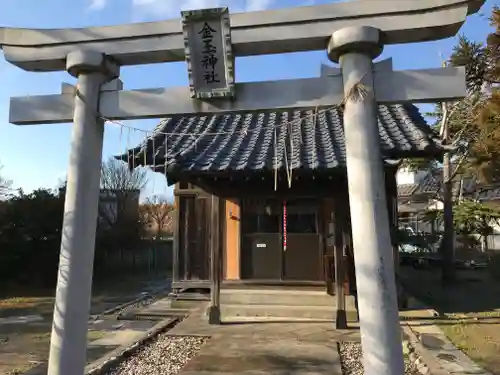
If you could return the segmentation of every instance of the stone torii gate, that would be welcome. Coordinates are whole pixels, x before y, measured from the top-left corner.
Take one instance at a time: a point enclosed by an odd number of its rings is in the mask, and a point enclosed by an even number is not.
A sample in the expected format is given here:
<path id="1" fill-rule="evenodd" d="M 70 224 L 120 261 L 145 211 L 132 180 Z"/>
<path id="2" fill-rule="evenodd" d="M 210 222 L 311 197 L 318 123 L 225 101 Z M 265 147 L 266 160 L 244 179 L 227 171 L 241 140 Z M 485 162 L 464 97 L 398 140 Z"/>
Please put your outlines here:
<path id="1" fill-rule="evenodd" d="M 326 106 L 343 103 L 350 202 L 365 372 L 369 375 L 400 375 L 404 373 L 389 226 L 375 110 L 377 103 L 428 102 L 455 100 L 465 95 L 464 69 L 446 68 L 397 72 L 385 69 L 373 69 L 373 59 L 380 55 L 385 45 L 435 40 L 455 36 L 468 15 L 478 11 L 486 0 L 422 0 L 416 1 L 361 0 L 317 6 L 229 15 L 221 10 L 199 11 L 198 21 L 212 13 L 219 13 L 218 31 L 225 31 L 225 39 L 219 41 L 224 52 L 223 87 L 200 87 L 199 75 L 191 60 L 192 24 L 176 20 L 152 23 L 81 29 L 40 30 L 0 28 L 0 43 L 7 61 L 27 71 L 67 71 L 78 79 L 77 89 L 63 85 L 62 94 L 11 98 L 10 122 L 21 125 L 73 122 L 73 130 L 66 196 L 59 270 L 49 364 L 49 375 L 82 375 L 84 371 L 87 324 L 89 310 L 103 136 L 104 119 L 116 120 L 166 117 L 176 114 L 210 113 L 227 111 Z M 234 84 L 233 57 L 327 49 L 331 61 L 340 63 L 342 75 L 330 77 Z M 186 59 L 190 68 L 191 87 L 123 91 L 119 76 L 119 66 L 178 61 Z M 364 95 L 353 95 L 357 89 Z M 185 20 L 193 14 L 185 14 Z"/>

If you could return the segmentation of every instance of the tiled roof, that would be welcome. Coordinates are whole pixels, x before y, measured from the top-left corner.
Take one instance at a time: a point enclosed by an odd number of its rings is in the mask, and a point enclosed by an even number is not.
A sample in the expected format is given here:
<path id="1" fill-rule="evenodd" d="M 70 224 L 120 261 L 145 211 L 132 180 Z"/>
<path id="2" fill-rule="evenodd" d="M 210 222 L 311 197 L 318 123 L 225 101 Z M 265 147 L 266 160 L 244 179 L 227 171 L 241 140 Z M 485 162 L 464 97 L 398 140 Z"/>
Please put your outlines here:
<path id="1" fill-rule="evenodd" d="M 402 184 L 397 186 L 397 192 L 399 197 L 408 197 L 414 194 L 417 189 L 418 189 L 419 185 L 417 184 Z"/>
<path id="2" fill-rule="evenodd" d="M 500 199 L 500 184 L 484 185 L 479 182 L 474 178 L 469 176 L 465 176 L 458 174 L 452 182 L 453 194 L 456 198 L 460 193 L 464 198 L 477 199 L 484 201 L 496 200 Z M 398 187 L 398 197 L 403 199 L 409 197 L 420 197 L 424 196 L 438 198 L 442 196 L 441 188 L 442 182 L 442 170 L 439 169 L 427 175 L 420 183 L 400 185 Z"/>
<path id="3" fill-rule="evenodd" d="M 480 188 L 478 192 L 477 193 L 477 198 L 481 201 L 488 201 L 499 200 L 500 198 L 500 185 L 497 184 L 492 186 L 487 186 Z"/>
<path id="4" fill-rule="evenodd" d="M 346 160 L 342 111 L 338 108 L 323 110 L 300 110 L 256 112 L 236 112 L 197 116 L 184 116 L 174 117 L 163 120 L 150 137 L 140 146 L 119 157 L 135 166 L 146 165 L 153 167 L 158 171 L 164 171 L 166 159 L 168 171 L 216 172 L 224 171 L 261 170 L 285 169 L 286 165 L 305 170 L 330 169 L 345 166 Z M 387 158 L 396 158 L 409 156 L 436 155 L 441 154 L 442 149 L 436 134 L 431 131 L 414 105 L 380 105 L 378 109 L 378 117 L 380 140 L 383 156 Z"/>
<path id="5" fill-rule="evenodd" d="M 412 202 L 408 203 L 402 203 L 398 204 L 398 212 L 401 213 L 406 213 L 419 212 L 426 211 L 428 208 L 429 202 Z"/>

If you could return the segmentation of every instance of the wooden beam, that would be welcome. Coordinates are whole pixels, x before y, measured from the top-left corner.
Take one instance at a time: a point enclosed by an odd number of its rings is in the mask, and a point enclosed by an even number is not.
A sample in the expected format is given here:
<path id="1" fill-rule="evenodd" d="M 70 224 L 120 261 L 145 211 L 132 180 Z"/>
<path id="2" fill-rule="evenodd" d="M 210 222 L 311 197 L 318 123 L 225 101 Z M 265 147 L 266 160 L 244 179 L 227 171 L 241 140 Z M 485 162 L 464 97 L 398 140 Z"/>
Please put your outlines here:
<path id="1" fill-rule="evenodd" d="M 173 229 L 174 235 L 173 248 L 172 283 L 179 281 L 179 271 L 180 263 L 179 265 L 180 239 L 180 225 L 179 221 L 180 217 L 179 210 L 180 212 L 180 201 L 179 197 L 175 197 L 175 209 L 174 213 L 173 224 L 174 228 Z"/>
<path id="2" fill-rule="evenodd" d="M 232 14 L 230 18 L 233 49 L 236 56 L 271 54 L 325 49 L 328 39 L 334 31 L 347 26 L 371 26 L 382 30 L 385 44 L 395 44 L 444 39 L 456 35 L 468 14 L 477 12 L 486 0 L 430 0 L 408 1 L 380 0 L 360 0 L 348 2 L 237 14 Z M 184 43 L 180 20 L 75 29 L 56 29 L 52 30 L 0 28 L 0 44 L 8 61 L 26 70 L 37 71 L 50 71 L 65 70 L 65 60 L 68 53 L 78 48 L 98 51 L 109 55 L 120 65 L 135 65 L 185 60 Z"/>
<path id="3" fill-rule="evenodd" d="M 221 324 L 220 297 L 221 277 L 221 255 L 219 238 L 220 232 L 219 209 L 219 198 L 215 196 L 212 196 L 210 229 L 211 265 L 211 299 L 208 312 L 209 318 L 209 324 L 216 325 Z"/>
<path id="4" fill-rule="evenodd" d="M 336 329 L 347 329 L 346 302 L 346 294 L 344 282 L 346 271 L 345 269 L 346 265 L 344 261 L 344 256 L 343 227 L 345 224 L 343 219 L 344 215 L 342 210 L 349 209 L 345 201 L 341 199 L 338 195 L 335 200 L 333 217 L 334 229 L 334 258 L 335 280 L 336 292 L 335 290 L 337 304 L 336 319 Z"/>
<path id="5" fill-rule="evenodd" d="M 236 98 L 232 100 L 220 100 L 207 102 L 190 98 L 188 87 L 178 87 L 174 88 L 102 92 L 100 104 L 101 115 L 107 119 L 113 120 L 159 118 L 175 115 L 198 115 L 234 111 L 247 111 L 304 108 L 312 108 L 340 104 L 343 99 L 343 80 L 341 75 L 325 77 L 261 82 L 243 83 L 236 84 Z M 465 96 L 465 71 L 464 67 L 454 68 L 450 67 L 424 70 L 397 71 L 375 70 L 374 74 L 377 101 L 381 104 L 389 104 L 409 102 L 434 102 L 455 100 Z M 66 94 L 12 98 L 10 105 L 10 122 L 19 125 L 71 122 L 73 117 L 73 97 L 70 93 Z"/>
<path id="6" fill-rule="evenodd" d="M 183 279 L 191 279 L 192 268 L 191 261 L 190 247 L 192 231 L 192 227 L 188 224 L 190 224 L 191 215 L 193 214 L 192 209 L 192 202 L 193 198 L 189 197 L 182 198 L 184 211 L 182 216 L 183 222 L 183 232 L 184 236 L 183 241 L 183 267 L 184 265 L 183 274 Z"/>

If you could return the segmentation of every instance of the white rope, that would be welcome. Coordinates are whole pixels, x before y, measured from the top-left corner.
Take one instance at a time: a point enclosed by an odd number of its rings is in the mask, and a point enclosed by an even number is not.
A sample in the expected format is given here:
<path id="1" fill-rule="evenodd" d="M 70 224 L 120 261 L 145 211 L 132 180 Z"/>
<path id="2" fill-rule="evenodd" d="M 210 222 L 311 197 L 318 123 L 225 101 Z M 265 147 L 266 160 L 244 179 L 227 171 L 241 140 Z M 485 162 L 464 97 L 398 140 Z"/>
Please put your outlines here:
<path id="1" fill-rule="evenodd" d="M 127 163 L 129 167 L 130 165 L 130 151 L 129 153 L 130 147 L 130 136 L 131 130 L 130 128 L 128 129 L 127 140 L 126 150 L 127 156 Z"/>
<path id="2" fill-rule="evenodd" d="M 288 185 L 290 189 L 291 187 L 293 178 L 292 173 L 293 175 L 293 171 L 294 151 L 294 144 L 293 140 L 294 134 L 294 127 L 290 125 L 289 126 L 289 131 L 290 137 L 289 135 L 290 143 L 290 148 L 291 156 L 290 165 L 290 169 L 288 175 Z"/>
<path id="3" fill-rule="evenodd" d="M 135 148 L 132 148 L 132 168 L 135 169 Z"/>
<path id="4" fill-rule="evenodd" d="M 165 135 L 165 139 L 164 144 L 165 150 L 164 154 L 165 158 L 164 167 L 164 172 L 165 176 L 167 175 L 168 165 L 168 135 Z"/>
<path id="5" fill-rule="evenodd" d="M 315 113 L 292 120 L 283 122 L 277 124 L 262 126 L 258 128 L 249 130 L 247 129 L 237 131 L 233 130 L 229 131 L 211 132 L 199 132 L 195 133 L 191 132 L 164 132 L 158 131 L 154 134 L 159 134 L 173 136 L 190 136 L 196 138 L 196 137 L 225 135 L 240 134 L 247 135 L 252 132 L 261 131 L 262 129 L 287 126 L 291 124 L 298 123 L 300 124 L 302 121 L 315 116 Z M 150 131 L 138 128 L 122 123 L 122 122 L 101 117 L 101 119 L 108 123 L 115 124 L 125 128 L 128 128 L 138 132 L 149 133 Z M 332 107 L 324 108 L 317 113 L 322 113 L 336 108 L 338 106 L 330 106 Z"/>
<path id="6" fill-rule="evenodd" d="M 283 139 L 284 154 L 285 160 L 285 168 L 287 176 L 287 180 L 290 187 L 291 182 L 290 181 L 290 174 L 288 158 L 287 151 L 286 143 L 286 139 Z"/>
<path id="7" fill-rule="evenodd" d="M 144 166 L 148 165 L 147 164 L 147 150 L 148 136 L 148 132 L 146 132 L 146 140 L 144 146 L 144 152 L 143 150 L 144 156 Z"/>
<path id="8" fill-rule="evenodd" d="M 278 183 L 278 171 L 277 152 L 277 129 L 275 126 L 274 131 L 273 147 L 274 149 L 274 190 L 277 191 Z"/>
<path id="9" fill-rule="evenodd" d="M 156 158 L 155 141 L 155 136 L 153 136 L 152 138 L 153 156 L 152 154 L 153 160 L 153 172 L 156 172 L 156 162 L 155 164 Z M 153 178 L 152 191 L 154 196 L 155 190 L 155 178 Z"/>
<path id="10" fill-rule="evenodd" d="M 316 141 L 316 126 L 318 117 L 317 115 L 317 111 L 318 107 L 316 107 L 313 112 L 314 115 L 312 120 L 313 122 L 312 126 L 313 134 L 313 139 L 312 137 L 314 144 L 313 142 L 314 147 L 312 147 L 312 154 L 313 152 L 312 160 L 316 160 L 316 146 L 317 148 Z"/>

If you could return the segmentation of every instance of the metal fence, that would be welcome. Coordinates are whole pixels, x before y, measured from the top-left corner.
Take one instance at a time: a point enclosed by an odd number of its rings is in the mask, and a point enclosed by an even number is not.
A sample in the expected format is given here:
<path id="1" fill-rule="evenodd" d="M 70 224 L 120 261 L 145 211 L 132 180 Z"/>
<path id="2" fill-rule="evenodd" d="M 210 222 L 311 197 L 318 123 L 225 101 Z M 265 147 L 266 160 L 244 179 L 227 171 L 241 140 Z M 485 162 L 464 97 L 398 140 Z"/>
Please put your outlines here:
<path id="1" fill-rule="evenodd" d="M 136 274 L 161 274 L 171 272 L 173 260 L 173 238 L 154 240 L 142 240 L 139 247 L 130 251 L 123 251 L 103 252 L 96 260 L 96 269 L 102 273 L 130 272 Z"/>

